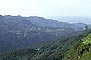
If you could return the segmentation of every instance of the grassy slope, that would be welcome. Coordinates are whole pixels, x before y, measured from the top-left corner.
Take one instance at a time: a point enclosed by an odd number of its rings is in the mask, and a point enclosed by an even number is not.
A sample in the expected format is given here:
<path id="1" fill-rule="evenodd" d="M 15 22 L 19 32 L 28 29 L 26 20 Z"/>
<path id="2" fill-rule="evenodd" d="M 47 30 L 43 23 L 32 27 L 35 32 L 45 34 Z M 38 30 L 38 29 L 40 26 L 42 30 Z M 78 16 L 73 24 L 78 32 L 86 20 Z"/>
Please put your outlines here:
<path id="1" fill-rule="evenodd" d="M 67 53 L 65 57 L 65 60 L 91 60 L 91 34 L 87 35 L 89 36 L 82 38 L 84 39 L 80 39 L 82 40 L 80 41 L 73 46 Z"/>

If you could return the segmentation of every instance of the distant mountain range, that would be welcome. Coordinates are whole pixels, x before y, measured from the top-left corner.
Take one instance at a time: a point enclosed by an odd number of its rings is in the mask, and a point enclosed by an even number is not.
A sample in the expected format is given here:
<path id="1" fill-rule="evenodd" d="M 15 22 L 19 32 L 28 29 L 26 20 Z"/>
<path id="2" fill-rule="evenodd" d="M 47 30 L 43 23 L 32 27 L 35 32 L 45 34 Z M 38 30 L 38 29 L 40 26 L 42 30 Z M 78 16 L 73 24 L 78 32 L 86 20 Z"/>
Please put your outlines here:
<path id="1" fill-rule="evenodd" d="M 60 22 L 56 20 L 48 19 L 42 18 L 44 17 L 31 16 L 26 18 L 30 21 L 32 21 L 30 22 L 38 26 L 45 27 L 53 27 L 66 28 L 70 28 L 76 30 L 74 31 L 79 31 L 84 29 L 84 25 L 85 26 L 87 25 L 83 23 L 76 23 L 72 24 L 65 22 Z M 68 18 L 66 18 L 64 19 L 70 20 L 71 18 L 66 19 Z"/>
<path id="2" fill-rule="evenodd" d="M 42 17 L 30 16 L 30 17 L 14 16 L 8 15 L 4 16 L 0 15 L 0 51 L 6 51 L 12 49 L 18 48 L 25 47 L 35 44 L 47 41 L 55 40 L 60 38 L 67 37 L 77 32 L 82 31 L 86 28 L 84 27 L 88 24 L 81 23 L 78 23 L 72 24 L 64 22 L 60 22 L 55 20 L 50 19 L 46 19 Z M 90 24 L 89 28 L 91 26 Z"/>
<path id="3" fill-rule="evenodd" d="M 50 18 L 60 21 L 72 23 L 77 23 L 81 22 L 82 23 L 91 24 L 91 17 L 86 17 L 74 16 L 58 16 L 56 17 L 47 17 L 45 18 Z"/>

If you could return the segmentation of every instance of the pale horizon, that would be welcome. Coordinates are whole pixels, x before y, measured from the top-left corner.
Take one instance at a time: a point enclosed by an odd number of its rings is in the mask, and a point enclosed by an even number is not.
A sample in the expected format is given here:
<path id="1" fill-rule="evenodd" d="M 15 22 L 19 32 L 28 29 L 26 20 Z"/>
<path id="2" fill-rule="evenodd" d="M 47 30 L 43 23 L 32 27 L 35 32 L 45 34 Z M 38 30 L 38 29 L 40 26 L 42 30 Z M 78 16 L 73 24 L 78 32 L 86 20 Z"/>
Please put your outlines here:
<path id="1" fill-rule="evenodd" d="M 0 15 L 11 15 L 15 16 L 19 15 L 24 16 L 37 16 L 51 19 L 55 19 L 61 21 L 59 18 L 54 18 L 56 17 L 65 16 L 78 17 L 76 16 L 81 17 L 91 17 L 91 0 L 0 0 Z M 91 21 L 90 20 L 87 22 L 86 22 L 87 20 L 83 21 L 72 21 L 75 22 L 82 22 L 90 23 Z M 72 22 L 70 20 L 66 20 L 66 22 Z"/>

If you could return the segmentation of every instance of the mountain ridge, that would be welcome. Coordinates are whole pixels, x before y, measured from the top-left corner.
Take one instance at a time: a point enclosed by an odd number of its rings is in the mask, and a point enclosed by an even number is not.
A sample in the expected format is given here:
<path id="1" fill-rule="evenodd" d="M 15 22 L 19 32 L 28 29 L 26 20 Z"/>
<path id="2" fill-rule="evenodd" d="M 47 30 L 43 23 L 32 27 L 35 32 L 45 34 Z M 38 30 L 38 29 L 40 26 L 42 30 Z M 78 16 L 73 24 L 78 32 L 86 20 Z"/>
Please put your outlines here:
<path id="1" fill-rule="evenodd" d="M 86 24 L 71 24 L 63 22 L 60 23 L 60 22 L 52 20 L 48 20 L 42 17 L 43 18 L 39 17 L 30 17 L 14 16 L 8 15 L 4 16 L 0 15 L 0 40 L 3 44 L 1 46 L 2 49 L 1 52 L 3 51 L 7 51 L 8 50 L 12 47 L 12 49 L 27 47 L 31 45 L 40 43 L 48 41 L 53 41 L 60 38 L 67 37 L 74 34 L 78 32 L 80 32 L 84 30 Z M 39 24 L 36 22 L 35 24 L 32 22 L 30 21 L 34 21 L 33 20 L 37 21 L 35 20 L 39 21 Z M 39 26 L 40 23 L 41 26 Z M 38 25 L 36 25 L 37 23 Z M 7 41 L 7 45 L 6 43 Z M 43 24 L 45 25 L 42 25 Z"/>

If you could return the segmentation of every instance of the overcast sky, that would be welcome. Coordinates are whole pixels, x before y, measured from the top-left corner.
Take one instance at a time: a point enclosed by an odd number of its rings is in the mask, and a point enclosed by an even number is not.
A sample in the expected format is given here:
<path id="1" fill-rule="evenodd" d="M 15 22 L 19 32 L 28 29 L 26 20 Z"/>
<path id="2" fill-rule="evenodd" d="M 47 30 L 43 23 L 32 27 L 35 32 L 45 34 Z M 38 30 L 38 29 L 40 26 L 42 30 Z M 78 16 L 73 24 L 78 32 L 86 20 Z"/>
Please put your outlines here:
<path id="1" fill-rule="evenodd" d="M 76 16 L 87 17 L 91 17 L 91 0 L 0 0 L 0 14 L 3 15 L 15 15 L 30 16 L 35 16 L 50 17 L 65 16 Z"/>

